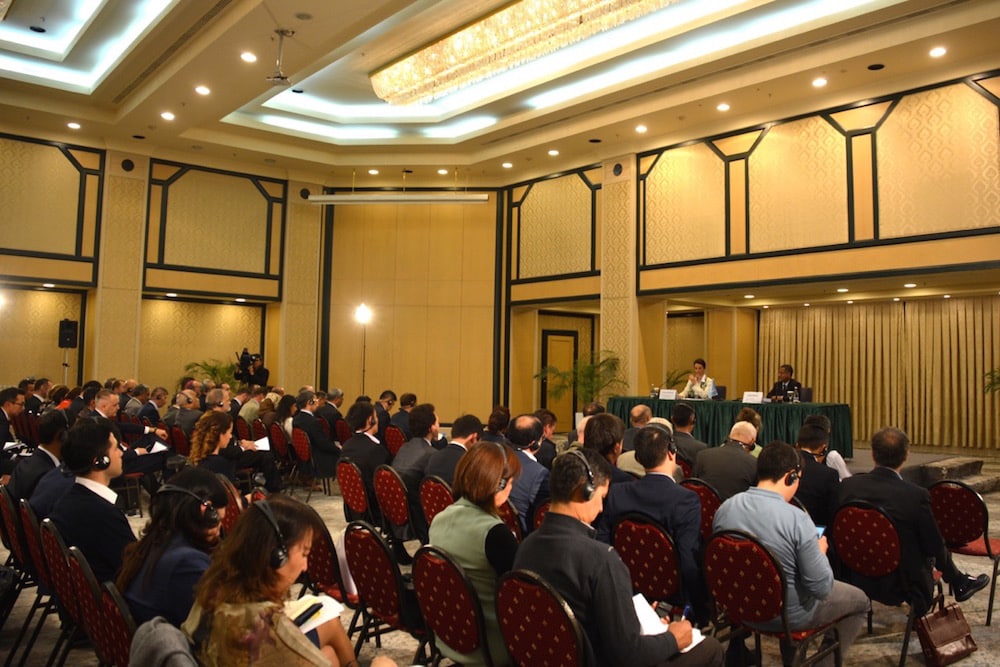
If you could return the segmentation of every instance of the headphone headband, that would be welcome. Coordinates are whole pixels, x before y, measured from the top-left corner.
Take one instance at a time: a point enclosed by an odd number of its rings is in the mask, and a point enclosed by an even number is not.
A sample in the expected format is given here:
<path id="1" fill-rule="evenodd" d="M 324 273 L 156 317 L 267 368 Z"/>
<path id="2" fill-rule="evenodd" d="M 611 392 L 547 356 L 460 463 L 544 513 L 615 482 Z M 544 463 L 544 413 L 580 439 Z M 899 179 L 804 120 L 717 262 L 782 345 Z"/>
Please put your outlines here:
<path id="1" fill-rule="evenodd" d="M 278 540 L 278 544 L 272 551 L 269 558 L 272 569 L 279 569 L 289 561 L 289 555 L 285 540 L 273 511 L 266 500 L 260 500 L 255 502 L 251 503 L 251 507 L 256 507 L 261 511 L 272 528 Z"/>
<path id="2" fill-rule="evenodd" d="M 171 484 L 164 484 L 157 492 L 157 494 L 176 493 L 186 495 L 195 499 L 198 503 L 201 516 L 214 527 L 220 523 L 220 518 L 218 512 L 209 498 L 202 498 L 191 490 L 186 488 Z"/>
<path id="3" fill-rule="evenodd" d="M 500 449 L 502 456 L 502 466 L 496 486 L 496 492 L 502 491 L 507 487 L 508 481 L 504 473 L 507 471 L 507 451 L 505 446 L 500 443 L 494 442 L 492 443 Z"/>
<path id="4" fill-rule="evenodd" d="M 577 449 L 572 449 L 568 452 L 580 459 L 584 463 L 587 478 L 581 490 L 584 501 L 590 501 L 595 491 L 595 479 L 589 463 L 583 453 Z"/>

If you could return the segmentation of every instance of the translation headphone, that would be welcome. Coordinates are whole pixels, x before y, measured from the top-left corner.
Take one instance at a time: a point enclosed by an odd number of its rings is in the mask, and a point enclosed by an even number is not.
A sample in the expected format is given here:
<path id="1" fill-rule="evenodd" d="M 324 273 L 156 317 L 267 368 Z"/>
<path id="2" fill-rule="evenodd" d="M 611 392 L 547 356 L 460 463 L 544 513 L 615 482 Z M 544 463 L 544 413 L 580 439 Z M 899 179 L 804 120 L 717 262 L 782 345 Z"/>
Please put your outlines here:
<path id="1" fill-rule="evenodd" d="M 91 467 L 96 470 L 105 470 L 109 468 L 111 464 L 111 458 L 106 454 L 98 458 L 95 458 Z"/>
<path id="2" fill-rule="evenodd" d="M 801 465 L 799 462 L 793 470 L 786 474 L 785 481 L 785 486 L 792 486 L 800 479 L 801 475 Z"/>
<path id="3" fill-rule="evenodd" d="M 581 489 L 582 496 L 584 501 L 590 501 L 595 492 L 595 482 L 592 470 L 585 456 L 578 449 L 573 449 L 568 452 L 580 459 L 584 464 L 587 478 Z"/>
<path id="4" fill-rule="evenodd" d="M 186 488 L 170 484 L 166 484 L 158 490 L 157 494 L 172 493 L 178 493 L 190 496 L 199 502 L 200 513 L 203 518 L 214 527 L 220 523 L 220 517 L 212 502 L 209 498 L 202 498 L 192 491 Z"/>
<path id="5" fill-rule="evenodd" d="M 251 504 L 251 507 L 256 507 L 261 511 L 274 531 L 278 541 L 278 545 L 271 551 L 269 558 L 271 567 L 276 570 L 285 565 L 289 559 L 289 555 L 285 540 L 280 528 L 271 508 L 266 500 L 260 500 Z"/>
<path id="6" fill-rule="evenodd" d="M 501 492 L 507 487 L 508 481 L 504 473 L 507 471 L 507 453 L 506 448 L 502 444 L 494 442 L 494 443 L 500 450 L 503 458 L 502 459 L 503 463 L 498 481 L 496 487 L 496 492 Z"/>

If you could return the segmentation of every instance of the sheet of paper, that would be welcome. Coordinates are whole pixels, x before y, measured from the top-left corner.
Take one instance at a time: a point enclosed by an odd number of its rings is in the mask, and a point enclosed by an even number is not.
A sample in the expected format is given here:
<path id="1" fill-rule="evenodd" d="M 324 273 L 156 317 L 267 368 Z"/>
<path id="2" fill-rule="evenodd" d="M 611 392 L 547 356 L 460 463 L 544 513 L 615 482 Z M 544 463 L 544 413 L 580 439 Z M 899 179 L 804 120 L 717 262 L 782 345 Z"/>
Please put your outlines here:
<path id="1" fill-rule="evenodd" d="M 640 622 L 640 631 L 642 635 L 653 635 L 667 632 L 669 626 L 661 621 L 660 617 L 640 592 L 633 597 L 633 601 L 637 616 Z M 686 653 L 703 641 L 705 638 L 697 627 L 692 627 L 692 643 L 680 651 Z"/>
<path id="2" fill-rule="evenodd" d="M 294 620 L 297 616 L 305 611 L 312 605 L 316 603 L 321 603 L 323 607 L 299 627 L 304 634 L 330 620 L 338 618 L 344 609 L 343 605 L 327 595 L 306 595 L 299 599 L 287 601 L 285 605 L 285 612 L 288 617 Z"/>
<path id="3" fill-rule="evenodd" d="M 157 441 L 152 447 L 148 449 L 148 453 L 156 453 L 165 451 L 169 450 L 167 446 L 161 442 Z"/>
<path id="4" fill-rule="evenodd" d="M 266 436 L 254 441 L 254 443 L 258 451 L 270 451 L 270 444 L 268 439 Z"/>

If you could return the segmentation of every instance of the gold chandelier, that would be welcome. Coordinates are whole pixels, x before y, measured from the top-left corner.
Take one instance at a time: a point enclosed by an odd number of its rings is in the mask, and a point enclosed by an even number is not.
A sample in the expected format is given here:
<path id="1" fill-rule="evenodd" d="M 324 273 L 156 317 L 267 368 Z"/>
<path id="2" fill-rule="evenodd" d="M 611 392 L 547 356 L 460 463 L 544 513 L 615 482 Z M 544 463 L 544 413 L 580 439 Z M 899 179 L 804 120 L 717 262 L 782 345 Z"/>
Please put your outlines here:
<path id="1" fill-rule="evenodd" d="M 371 85 L 378 97 L 393 105 L 424 104 L 481 81 L 642 17 L 676 3 L 681 0 L 519 0 L 370 74 Z"/>

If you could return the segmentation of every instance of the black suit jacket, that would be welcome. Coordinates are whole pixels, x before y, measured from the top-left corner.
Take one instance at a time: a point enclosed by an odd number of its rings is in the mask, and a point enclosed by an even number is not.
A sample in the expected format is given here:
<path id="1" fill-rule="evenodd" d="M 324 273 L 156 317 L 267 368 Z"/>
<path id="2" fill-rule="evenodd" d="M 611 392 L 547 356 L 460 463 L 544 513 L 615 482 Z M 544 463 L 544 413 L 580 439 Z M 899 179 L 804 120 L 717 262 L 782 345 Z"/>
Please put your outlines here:
<path id="1" fill-rule="evenodd" d="M 675 430 L 673 435 L 680 457 L 693 466 L 697 458 L 699 452 L 708 448 L 707 444 L 696 439 L 690 434 L 686 432 Z"/>
<path id="2" fill-rule="evenodd" d="M 839 504 L 855 500 L 863 500 L 883 509 L 893 520 L 899 534 L 902 557 L 901 567 L 909 585 L 911 597 L 918 615 L 923 615 L 930 606 L 932 586 L 930 557 L 936 559 L 938 568 L 945 571 L 945 564 L 952 562 L 931 510 L 929 493 L 926 489 L 901 479 L 894 470 L 877 466 L 871 472 L 850 477 L 840 483 Z M 874 599 L 894 605 L 905 599 L 897 578 L 893 576 L 876 580 L 852 576 L 851 582 L 860 587 Z"/>
<path id="3" fill-rule="evenodd" d="M 151 401 L 147 401 L 140 410 L 137 416 L 141 422 L 142 419 L 148 419 L 154 427 L 160 422 L 161 418 L 156 404 Z"/>
<path id="4" fill-rule="evenodd" d="M 0 446 L 7 442 L 14 441 L 14 437 L 11 431 L 9 419 L 4 411 L 0 408 L 0 440 L 4 441 L 0 445 Z"/>
<path id="5" fill-rule="evenodd" d="M 733 443 L 702 450 L 697 456 L 691 476 L 704 480 L 716 489 L 723 501 L 746 490 L 757 483 L 757 460 L 743 449 L 741 445 Z"/>
<path id="6" fill-rule="evenodd" d="M 797 389 L 801 392 L 802 384 L 793 378 L 789 380 L 786 387 L 782 387 L 782 383 L 779 381 L 775 383 L 767 395 L 768 398 L 781 397 L 782 399 L 786 398 L 787 391 L 793 391 Z"/>
<path id="7" fill-rule="evenodd" d="M 46 473 L 56 467 L 50 456 L 37 447 L 30 457 L 20 460 L 14 469 L 7 488 L 16 503 L 20 499 L 30 497 L 39 481 Z"/>
<path id="8" fill-rule="evenodd" d="M 434 475 L 440 477 L 449 484 L 449 486 L 453 485 L 455 470 L 459 461 L 466 452 L 465 447 L 451 441 L 445 448 L 437 451 L 428 459 L 425 471 L 425 476 L 429 476 Z"/>
<path id="9" fill-rule="evenodd" d="M 38 415 L 41 409 L 42 403 L 42 399 L 34 394 L 26 397 L 25 402 L 24 410 L 34 415 Z"/>
<path id="10" fill-rule="evenodd" d="M 374 494 L 373 479 L 375 469 L 382 464 L 389 463 L 389 452 L 382 444 L 374 442 L 364 433 L 354 433 L 343 446 L 341 454 L 344 458 L 349 458 L 360 470 L 368 497 L 369 505 L 374 516 L 379 518 L 380 512 L 377 500 Z"/>
<path id="11" fill-rule="evenodd" d="M 837 471 L 823 463 L 816 460 L 810 453 L 803 451 L 801 457 L 803 461 L 803 472 L 795 497 L 804 505 L 816 526 L 830 526 L 835 511 L 838 505 L 838 496 L 840 480 Z"/>
<path id="12" fill-rule="evenodd" d="M 555 444 L 550 440 L 544 438 L 541 444 L 540 443 L 539 449 L 535 454 L 537 461 L 547 468 L 551 470 L 552 464 L 557 454 L 557 450 Z"/>
<path id="13" fill-rule="evenodd" d="M 103 582 L 113 580 L 121 566 L 125 547 L 136 540 L 129 524 L 121 510 L 77 482 L 56 505 L 50 517 L 58 529 L 67 546 L 77 546 L 86 557 L 98 580 Z"/>
<path id="14" fill-rule="evenodd" d="M 390 424 L 400 429 L 407 440 L 411 439 L 412 437 L 409 427 L 409 412 L 402 410 L 400 410 L 391 417 Z"/>
<path id="15" fill-rule="evenodd" d="M 311 447 L 311 452 L 316 477 L 331 477 L 335 475 L 337 463 L 341 452 L 323 430 L 317 418 L 311 413 L 301 409 L 292 418 L 292 428 L 299 428 L 307 434 Z"/>
<path id="16" fill-rule="evenodd" d="M 337 439 L 336 432 L 336 421 L 342 418 L 338 410 L 332 405 L 327 402 L 315 410 L 314 415 L 318 418 L 324 419 L 328 424 L 330 428 L 331 438 L 335 440 Z"/>

